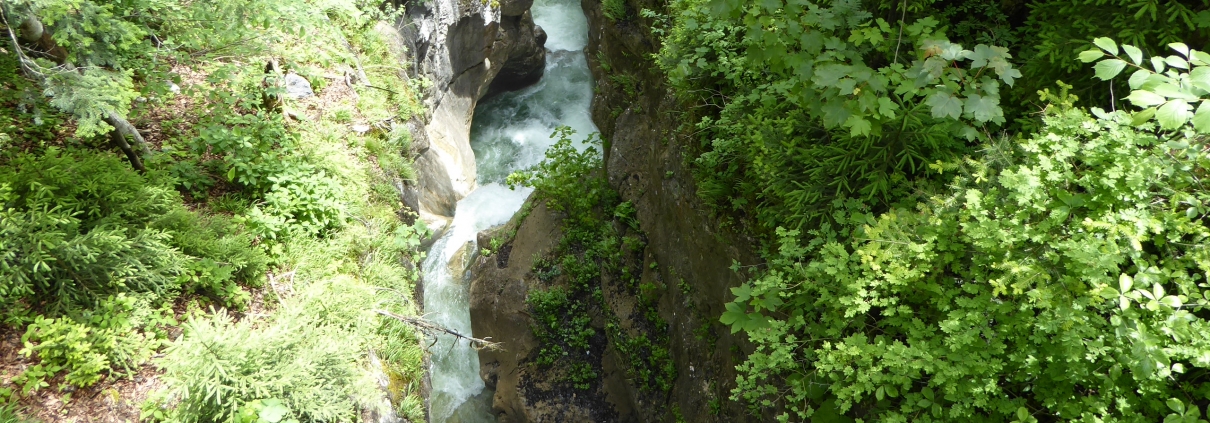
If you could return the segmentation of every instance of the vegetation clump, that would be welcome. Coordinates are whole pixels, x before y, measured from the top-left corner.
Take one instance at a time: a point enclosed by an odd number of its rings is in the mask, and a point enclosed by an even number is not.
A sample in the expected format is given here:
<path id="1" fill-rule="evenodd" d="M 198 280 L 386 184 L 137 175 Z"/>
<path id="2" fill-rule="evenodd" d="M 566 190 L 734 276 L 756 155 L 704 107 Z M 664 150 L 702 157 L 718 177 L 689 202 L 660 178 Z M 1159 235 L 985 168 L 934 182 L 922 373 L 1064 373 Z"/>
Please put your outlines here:
<path id="1" fill-rule="evenodd" d="M 380 314 L 416 315 L 412 294 L 424 225 L 405 224 L 398 185 L 413 176 L 405 121 L 421 108 L 413 86 L 398 65 L 403 62 L 373 26 L 395 19 L 397 11 L 381 1 L 305 1 L 287 0 L 192 2 L 14 1 L 0 5 L 0 87 L 0 238 L 0 315 L 7 330 L 20 334 L 22 366 L 0 390 L 0 403 L 64 404 L 50 413 L 70 414 L 76 389 L 104 391 L 124 418 L 152 421 L 352 421 L 364 410 L 395 411 L 406 419 L 423 419 L 421 334 L 406 324 Z M 287 95 L 281 81 L 287 73 L 308 80 L 321 98 L 300 99 Z M 156 393 L 126 392 L 118 380 L 138 374 L 164 382 Z M 325 74 L 347 73 L 342 89 L 329 92 Z M 4 405 L 0 414 L 5 421 L 19 414 L 16 406 Z"/>

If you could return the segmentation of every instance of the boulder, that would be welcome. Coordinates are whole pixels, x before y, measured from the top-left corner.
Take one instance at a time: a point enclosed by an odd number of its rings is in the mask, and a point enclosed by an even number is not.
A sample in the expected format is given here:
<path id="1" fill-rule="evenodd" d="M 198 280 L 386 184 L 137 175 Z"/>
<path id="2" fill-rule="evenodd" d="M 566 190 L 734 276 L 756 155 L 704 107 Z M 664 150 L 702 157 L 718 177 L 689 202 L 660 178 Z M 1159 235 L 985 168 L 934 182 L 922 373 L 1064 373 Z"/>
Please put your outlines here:
<path id="1" fill-rule="evenodd" d="M 294 73 L 288 73 L 284 76 L 284 80 L 286 95 L 289 97 L 296 100 L 307 98 L 312 96 L 315 94 L 309 81 L 305 78 Z"/>

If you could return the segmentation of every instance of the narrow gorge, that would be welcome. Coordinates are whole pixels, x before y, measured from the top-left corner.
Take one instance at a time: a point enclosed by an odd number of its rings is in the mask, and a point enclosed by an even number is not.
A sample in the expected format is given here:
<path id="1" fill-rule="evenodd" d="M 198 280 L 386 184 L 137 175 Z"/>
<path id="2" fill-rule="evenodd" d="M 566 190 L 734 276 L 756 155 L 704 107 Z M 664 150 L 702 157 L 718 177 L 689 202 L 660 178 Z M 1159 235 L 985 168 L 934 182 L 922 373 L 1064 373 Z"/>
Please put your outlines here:
<path id="1" fill-rule="evenodd" d="M 451 23 L 443 46 L 418 45 L 421 69 L 436 69 L 437 93 L 428 138 L 447 145 L 418 159 L 421 216 L 439 231 L 425 262 L 424 309 L 432 319 L 452 329 L 502 343 L 502 349 L 475 351 L 464 342 L 442 339 L 433 350 L 430 421 L 654 421 L 743 421 L 745 413 L 726 399 L 734 381 L 734 362 L 742 357 L 742 346 L 717 319 L 731 287 L 740 283 L 727 257 L 755 261 L 743 247 L 753 241 L 717 228 L 695 195 L 691 179 L 682 169 L 674 99 L 646 57 L 655 51 L 645 31 L 605 18 L 598 2 L 537 0 L 521 20 L 531 18 L 545 38 L 545 72 L 535 85 L 510 92 L 493 92 L 491 57 L 479 59 L 480 50 L 463 46 L 464 25 L 482 25 L 479 16 L 437 20 Z M 571 126 L 578 150 L 589 133 L 608 140 L 604 158 L 610 186 L 635 208 L 634 218 L 645 245 L 632 263 L 636 285 L 645 287 L 643 292 L 618 288 L 618 280 L 597 280 L 607 306 L 593 311 L 594 356 L 589 360 L 597 378 L 587 390 L 567 382 L 566 369 L 534 363 L 539 347 L 528 302 L 530 291 L 543 289 L 533 263 L 551 254 L 562 237 L 561 214 L 534 200 L 522 206 L 532 189 L 510 190 L 502 185 L 508 173 L 537 164 L 550 144 L 555 126 Z M 611 344 L 622 339 L 659 339 L 662 362 L 636 364 Z M 635 380 L 636 367 L 667 366 L 662 388 Z M 463 75 L 474 75 L 479 86 L 468 98 L 455 89 Z M 605 325 L 611 319 L 625 326 L 619 336 L 607 337 Z M 449 63 L 462 63 L 446 72 L 433 53 L 450 54 Z M 415 35 L 434 37 L 428 16 Z M 465 137 L 462 121 L 458 116 L 474 116 Z M 471 45 L 494 52 L 502 45 L 483 43 Z M 443 11 L 438 2 L 427 13 Z M 650 347 L 633 353 L 652 355 Z M 521 9 L 505 3 L 501 10 Z M 648 309 L 651 319 L 638 316 Z"/>

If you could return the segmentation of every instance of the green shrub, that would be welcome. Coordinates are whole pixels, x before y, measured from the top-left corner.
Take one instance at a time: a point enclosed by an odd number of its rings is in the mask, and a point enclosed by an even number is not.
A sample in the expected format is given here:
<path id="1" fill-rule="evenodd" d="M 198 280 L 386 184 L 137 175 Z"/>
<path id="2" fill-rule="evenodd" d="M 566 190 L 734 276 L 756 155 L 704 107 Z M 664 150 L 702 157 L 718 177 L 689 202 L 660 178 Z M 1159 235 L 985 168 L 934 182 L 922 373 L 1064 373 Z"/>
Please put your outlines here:
<path id="1" fill-rule="evenodd" d="M 115 156 L 52 148 L 41 154 L 17 154 L 0 172 L 0 234 L 8 241 L 0 246 L 0 304 L 11 306 L 24 299 L 26 304 L 61 313 L 78 306 L 88 306 L 109 295 L 125 292 L 147 292 L 167 299 L 182 287 L 202 291 L 213 290 L 217 296 L 229 291 L 214 288 L 254 277 L 264 269 L 266 259 L 250 245 L 251 239 L 222 218 L 201 219 L 184 208 L 171 180 L 158 174 L 140 175 Z"/>
<path id="2" fill-rule="evenodd" d="M 160 363 L 172 397 L 180 401 L 174 412 L 181 421 L 188 422 L 225 420 L 236 416 L 240 409 L 257 399 L 280 398 L 291 411 L 293 417 L 313 421 L 342 421 L 351 419 L 356 411 L 356 398 L 369 398 L 376 393 L 372 381 L 364 380 L 365 369 L 359 364 L 368 346 L 364 339 L 334 323 L 292 315 L 258 325 L 248 320 L 234 322 L 223 311 L 209 317 L 193 318 L 186 323 L 184 336 L 165 351 L 166 357 Z"/>
<path id="3" fill-rule="evenodd" d="M 742 374 L 733 396 L 755 406 L 782 395 L 789 417 L 799 421 L 817 413 L 838 413 L 871 421 L 1045 421 L 1078 419 L 1090 421 L 1157 421 L 1194 413 L 1210 391 L 1205 369 L 1210 366 L 1210 325 L 1206 320 L 1210 230 L 1206 223 L 1208 197 L 1199 180 L 1210 165 L 1205 136 L 1178 136 L 1171 142 L 1156 136 L 1154 123 L 1135 130 L 1128 114 L 1097 111 L 1097 119 L 1068 105 L 1051 105 L 1043 132 L 1025 139 L 987 145 L 985 157 L 938 167 L 954 177 L 950 190 L 875 218 L 856 207 L 838 218 L 841 228 L 812 231 L 803 245 L 795 231 L 781 231 L 781 249 L 764 274 L 739 288 L 722 321 L 746 332 L 757 348 L 739 368 Z M 785 380 L 785 390 L 771 382 Z"/>
<path id="4" fill-rule="evenodd" d="M 604 0 L 602 3 L 602 9 L 605 16 L 613 21 L 619 21 L 627 19 L 627 7 L 624 0 Z"/>
<path id="5" fill-rule="evenodd" d="M 161 326 L 174 325 L 171 309 L 164 307 L 156 308 L 148 296 L 136 297 L 119 294 L 104 299 L 95 308 L 75 312 L 71 317 L 49 318 L 38 315 L 21 338 L 24 345 L 20 352 L 24 356 L 37 355 L 40 363 L 17 377 L 25 393 L 46 386 L 45 379 L 49 379 L 60 371 L 64 371 L 64 381 L 79 387 L 93 385 L 106 373 L 132 373 L 166 342 L 166 335 Z"/>

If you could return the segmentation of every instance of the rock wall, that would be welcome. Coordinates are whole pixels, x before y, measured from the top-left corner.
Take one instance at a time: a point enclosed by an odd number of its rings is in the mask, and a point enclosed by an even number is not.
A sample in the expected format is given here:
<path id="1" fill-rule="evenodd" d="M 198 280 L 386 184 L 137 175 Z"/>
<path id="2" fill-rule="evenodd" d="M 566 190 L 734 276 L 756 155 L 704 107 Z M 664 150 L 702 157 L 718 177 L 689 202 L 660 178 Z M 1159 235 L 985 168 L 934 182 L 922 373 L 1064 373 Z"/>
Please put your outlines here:
<path id="1" fill-rule="evenodd" d="M 648 237 L 647 251 L 658 263 L 663 281 L 685 281 L 690 289 L 681 289 L 677 283 L 666 283 L 659 308 L 661 316 L 670 324 L 671 347 L 679 376 L 667 400 L 686 422 L 725 422 L 758 421 L 739 404 L 728 400 L 735 385 L 735 367 L 752 349 L 741 335 L 735 335 L 717 320 L 725 310 L 725 303 L 734 298 L 729 289 L 742 283 L 742 277 L 730 269 L 735 260 L 745 266 L 760 262 L 755 249 L 756 241 L 710 214 L 710 208 L 702 203 L 684 157 L 697 140 L 679 130 L 687 114 L 665 84 L 665 78 L 650 57 L 660 46 L 648 31 L 652 23 L 639 17 L 640 9 L 662 10 L 662 5 L 652 0 L 626 0 L 626 17 L 616 21 L 605 16 L 599 0 L 581 0 L 590 24 L 588 57 L 598 87 L 593 106 L 593 118 L 610 147 L 605 156 L 609 182 L 625 200 L 635 203 L 638 221 Z M 672 421 L 658 416 L 645 421 Z"/>
<path id="2" fill-rule="evenodd" d="M 476 188 L 476 170 L 474 156 L 470 146 L 469 132 L 475 106 L 480 99 L 493 92 L 521 88 L 540 79 L 545 66 L 545 33 L 535 24 L 529 11 L 533 0 L 425 0 L 405 2 L 406 16 L 399 26 L 418 75 L 432 83 L 426 93 L 425 104 L 429 114 L 422 124 L 413 130 L 418 180 L 408 188 L 422 219 L 439 231 L 453 215 L 456 202 Z"/>
<path id="3" fill-rule="evenodd" d="M 752 348 L 741 335 L 733 335 L 718 319 L 731 297 L 730 288 L 740 285 L 741 277 L 729 268 L 735 260 L 747 266 L 758 262 L 754 240 L 714 217 L 699 199 L 684 156 L 696 140 L 678 131 L 686 117 L 649 55 L 659 49 L 638 12 L 642 8 L 661 10 L 654 0 L 626 0 L 627 17 L 616 21 L 603 16 L 600 0 L 581 0 L 589 21 L 590 35 L 587 53 L 597 86 L 592 115 L 609 147 L 605 155 L 608 180 L 624 199 L 636 205 L 638 222 L 646 238 L 641 279 L 659 287 L 658 315 L 668 323 L 668 341 L 678 375 L 670 392 L 653 394 L 642 390 L 625 376 L 625 369 L 635 358 L 622 356 L 609 344 L 600 349 L 601 356 L 591 360 L 602 378 L 589 390 L 554 389 L 562 375 L 532 365 L 538 346 L 529 328 L 533 323 L 526 304 L 527 293 L 539 284 L 531 268 L 534 257 L 546 255 L 563 235 L 552 231 L 561 217 L 538 206 L 523 220 L 481 236 L 482 245 L 492 236 L 516 233 L 493 257 L 479 257 L 472 269 L 471 302 L 474 333 L 506 342 L 503 351 L 480 351 L 481 374 L 488 385 L 496 388 L 495 407 L 501 422 L 561 421 L 722 422 L 762 421 L 728 399 L 735 384 L 735 367 Z M 625 322 L 637 299 L 603 279 L 600 286 L 613 314 Z M 595 315 L 593 327 L 603 327 Z"/>

